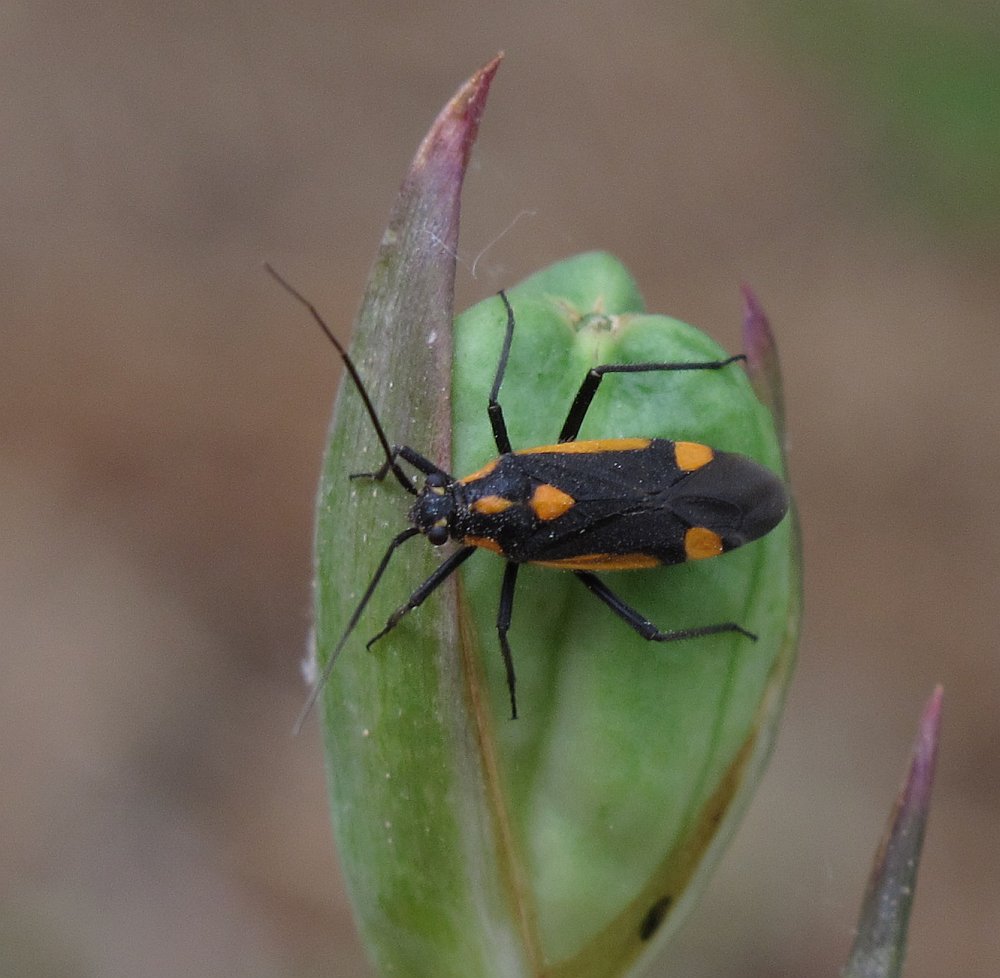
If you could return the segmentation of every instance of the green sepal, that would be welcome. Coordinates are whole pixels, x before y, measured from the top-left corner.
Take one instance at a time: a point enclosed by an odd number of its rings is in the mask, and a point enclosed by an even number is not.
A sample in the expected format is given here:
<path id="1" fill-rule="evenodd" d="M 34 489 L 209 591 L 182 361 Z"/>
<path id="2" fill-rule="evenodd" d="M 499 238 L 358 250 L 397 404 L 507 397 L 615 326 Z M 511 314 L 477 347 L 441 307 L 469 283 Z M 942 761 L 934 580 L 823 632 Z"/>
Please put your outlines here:
<path id="1" fill-rule="evenodd" d="M 362 938 L 380 974 L 434 978 L 529 974 L 511 910 L 483 780 L 474 711 L 470 710 L 458 649 L 454 587 L 446 587 L 369 652 L 364 644 L 437 562 L 437 554 L 421 540 L 413 540 L 397 553 L 324 688 L 320 703 L 334 827 L 340 862 Z M 352 354 L 391 440 L 414 444 L 443 467 L 449 465 L 452 303 L 461 183 L 498 58 L 471 78 L 441 112 L 418 151 L 393 209 L 355 326 Z M 376 470 L 386 460 L 356 391 L 346 378 L 338 397 L 319 490 L 316 539 L 316 659 L 324 669 L 389 541 L 405 526 L 405 512 L 413 500 L 391 476 L 382 483 L 350 478 L 350 473 Z"/>

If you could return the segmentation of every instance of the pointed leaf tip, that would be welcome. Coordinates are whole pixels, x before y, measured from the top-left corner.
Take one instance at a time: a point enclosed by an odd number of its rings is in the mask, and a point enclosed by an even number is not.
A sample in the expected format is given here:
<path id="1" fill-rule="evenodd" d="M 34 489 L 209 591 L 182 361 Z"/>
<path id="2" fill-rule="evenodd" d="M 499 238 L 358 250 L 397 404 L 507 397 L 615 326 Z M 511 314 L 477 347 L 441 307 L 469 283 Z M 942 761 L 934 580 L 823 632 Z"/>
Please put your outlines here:
<path id="1" fill-rule="evenodd" d="M 926 705 L 921 718 L 918 736 L 915 744 L 908 783 L 911 795 L 925 797 L 931 791 L 936 763 L 937 750 L 940 734 L 940 727 L 943 698 L 943 686 L 937 685 Z"/>
<path id="2" fill-rule="evenodd" d="M 422 142 L 415 157 L 414 168 L 436 160 L 441 163 L 449 162 L 463 171 L 467 165 L 472 146 L 476 140 L 479 126 L 493 79 L 503 57 L 502 51 L 471 76 L 455 93 L 441 111 Z"/>
<path id="3" fill-rule="evenodd" d="M 777 348 L 768 318 L 756 295 L 749 285 L 743 284 L 741 288 L 743 299 L 743 346 L 747 359 L 746 370 L 757 397 L 770 411 L 783 446 L 786 438 L 783 390 Z"/>
<path id="4" fill-rule="evenodd" d="M 748 284 L 741 284 L 741 291 L 743 298 L 743 328 L 744 350 L 748 359 L 748 368 L 760 368 L 768 358 L 773 355 L 774 341 L 768 318 L 756 295 Z"/>
<path id="5" fill-rule="evenodd" d="M 389 414 L 382 417 L 397 439 L 404 442 L 417 427 L 425 433 L 425 443 L 443 465 L 450 459 L 450 422 L 447 400 L 433 393 L 449 386 L 454 284 L 459 229 L 460 199 L 465 173 L 493 78 L 501 60 L 499 55 L 463 83 L 438 114 L 422 142 L 404 178 L 383 237 L 355 329 L 355 341 L 363 344 L 366 334 L 379 335 L 383 349 L 374 352 L 363 376 L 380 378 L 368 387 Z M 426 392 L 428 405 L 399 404 L 397 418 L 383 398 L 393 386 L 384 370 L 379 371 L 375 364 L 394 363 L 393 380 L 400 390 L 414 389 Z"/>
<path id="6" fill-rule="evenodd" d="M 859 920 L 857 937 L 843 978 L 897 978 L 901 973 L 923 839 L 929 810 L 939 737 L 943 689 L 938 685 L 931 696 L 922 714 L 908 772 L 897 798 L 884 835 L 875 857 Z"/>

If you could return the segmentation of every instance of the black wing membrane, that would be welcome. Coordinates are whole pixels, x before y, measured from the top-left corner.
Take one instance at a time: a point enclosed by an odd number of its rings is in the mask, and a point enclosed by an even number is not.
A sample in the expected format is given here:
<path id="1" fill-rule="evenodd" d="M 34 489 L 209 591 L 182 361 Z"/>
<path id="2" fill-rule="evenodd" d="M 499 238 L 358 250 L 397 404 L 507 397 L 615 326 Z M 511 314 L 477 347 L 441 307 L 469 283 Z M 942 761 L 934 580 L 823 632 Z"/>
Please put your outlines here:
<path id="1" fill-rule="evenodd" d="M 538 523 L 532 533 L 521 531 L 504 551 L 513 559 L 521 561 L 557 561 L 590 554 L 644 554 L 669 565 L 686 561 L 685 534 L 690 527 L 706 527 L 720 536 L 726 551 L 764 535 L 778 523 L 787 509 L 787 498 L 780 480 L 766 468 L 743 456 L 716 452 L 710 462 L 691 472 L 677 466 L 673 441 L 656 439 L 643 449 L 589 453 L 536 453 L 512 458 L 523 459 L 534 484 L 549 483 L 573 497 L 574 505 L 555 520 Z"/>
<path id="2" fill-rule="evenodd" d="M 787 492 L 782 481 L 773 472 L 756 462 L 741 455 L 718 452 L 709 464 L 693 472 L 670 489 L 667 504 L 678 519 L 690 526 L 704 526 L 722 537 L 724 550 L 734 549 L 763 536 L 776 526 L 786 514 L 789 504 Z"/>

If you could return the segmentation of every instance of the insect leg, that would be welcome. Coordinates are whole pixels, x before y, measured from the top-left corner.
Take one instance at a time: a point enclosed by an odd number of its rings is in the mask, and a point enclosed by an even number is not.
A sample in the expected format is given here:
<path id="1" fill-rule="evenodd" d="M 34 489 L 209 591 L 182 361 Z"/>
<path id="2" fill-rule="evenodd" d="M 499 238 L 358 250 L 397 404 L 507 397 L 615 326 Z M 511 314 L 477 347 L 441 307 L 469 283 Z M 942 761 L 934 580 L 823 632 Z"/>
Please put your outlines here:
<path id="1" fill-rule="evenodd" d="M 501 591 L 497 619 L 497 630 L 505 669 L 511 708 L 511 719 L 517 719 L 516 691 L 516 678 L 511 651 L 507 636 L 511 621 L 514 593 L 519 564 L 509 561 L 506 566 Z"/>
<path id="2" fill-rule="evenodd" d="M 386 461 L 379 471 L 385 470 L 382 476 L 390 470 L 406 491 L 415 495 L 417 491 L 395 460 L 398 451 L 392 448 L 362 380 L 350 356 L 320 315 L 316 307 L 289 283 L 270 265 L 270 264 L 265 263 L 264 268 L 281 287 L 304 306 L 339 354 L 361 398 L 386 457 Z"/>
<path id="3" fill-rule="evenodd" d="M 512 308 L 505 291 L 501 290 L 498 294 L 505 306 L 507 318 L 505 336 L 497 369 L 488 404 L 488 413 L 497 449 L 499 454 L 508 454 L 512 450 L 501 405 L 498 400 L 499 392 L 508 362 L 514 327 L 514 316 Z"/>
<path id="4" fill-rule="evenodd" d="M 401 458 L 408 462 L 425 475 L 436 474 L 450 482 L 454 481 L 453 477 L 424 456 L 408 446 L 397 446 L 393 445 L 388 458 L 379 469 L 373 472 L 350 473 L 350 479 L 371 479 L 375 481 L 382 481 L 390 471 L 396 472 L 395 459 Z M 405 487 L 412 494 L 417 495 L 418 491 L 407 478 Z"/>
<path id="5" fill-rule="evenodd" d="M 389 617 L 384 628 L 365 644 L 368 648 L 397 626 L 404 616 L 416 608 L 452 574 L 477 548 L 473 547 L 466 547 L 453 553 L 434 570 L 430 576 L 413 591 L 406 603 L 395 610 Z"/>
<path id="6" fill-rule="evenodd" d="M 601 600 L 619 617 L 645 639 L 650 641 L 667 642 L 688 639 L 723 633 L 735 632 L 756 642 L 757 636 L 738 625 L 730 622 L 707 626 L 663 632 L 609 589 L 606 584 L 590 572 L 576 571 L 575 575 L 589 591 Z"/>
<path id="7" fill-rule="evenodd" d="M 741 354 L 717 361 L 682 363 L 603 364 L 592 368 L 585 377 L 572 403 L 558 439 L 559 443 L 575 440 L 600 383 L 604 376 L 609 373 L 627 373 L 702 370 L 716 370 L 738 361 L 746 361 L 745 355 Z"/>

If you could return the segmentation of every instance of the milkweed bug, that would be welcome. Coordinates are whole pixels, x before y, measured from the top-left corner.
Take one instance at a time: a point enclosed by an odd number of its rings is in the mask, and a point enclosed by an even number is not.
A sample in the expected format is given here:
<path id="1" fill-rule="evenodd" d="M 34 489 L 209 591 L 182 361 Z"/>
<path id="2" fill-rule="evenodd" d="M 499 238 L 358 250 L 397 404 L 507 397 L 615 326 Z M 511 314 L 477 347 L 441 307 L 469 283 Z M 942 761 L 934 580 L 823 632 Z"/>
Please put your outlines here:
<path id="1" fill-rule="evenodd" d="M 313 305 L 269 266 L 265 267 L 278 283 L 303 304 L 337 350 L 361 398 L 386 458 L 378 470 L 351 476 L 382 481 L 391 474 L 415 500 L 408 513 L 409 526 L 392 539 L 348 621 L 305 705 L 303 716 L 311 709 L 337 658 L 358 623 L 396 549 L 421 533 L 435 547 L 453 540 L 460 545 L 411 594 L 367 643 L 369 648 L 421 604 L 478 549 L 491 551 L 506 559 L 496 624 L 513 718 L 517 717 L 516 676 L 508 638 L 518 569 L 525 563 L 569 571 L 619 618 L 647 641 L 668 642 L 734 632 L 756 642 L 757 637 L 734 621 L 663 631 L 615 594 L 595 572 L 651 568 L 717 556 L 763 536 L 781 523 L 790 503 L 780 477 L 750 458 L 692 442 L 643 437 L 577 440 L 577 436 L 603 378 L 609 374 L 717 370 L 746 359 L 743 354 L 706 362 L 601 364 L 587 372 L 571 404 L 555 444 L 513 450 L 499 398 L 514 335 L 515 316 L 505 291 L 497 293 L 507 320 L 504 339 L 486 409 L 498 455 L 471 474 L 458 479 L 409 446 L 391 444 L 352 360 Z M 402 460 L 425 477 L 419 489 L 400 465 Z"/>

